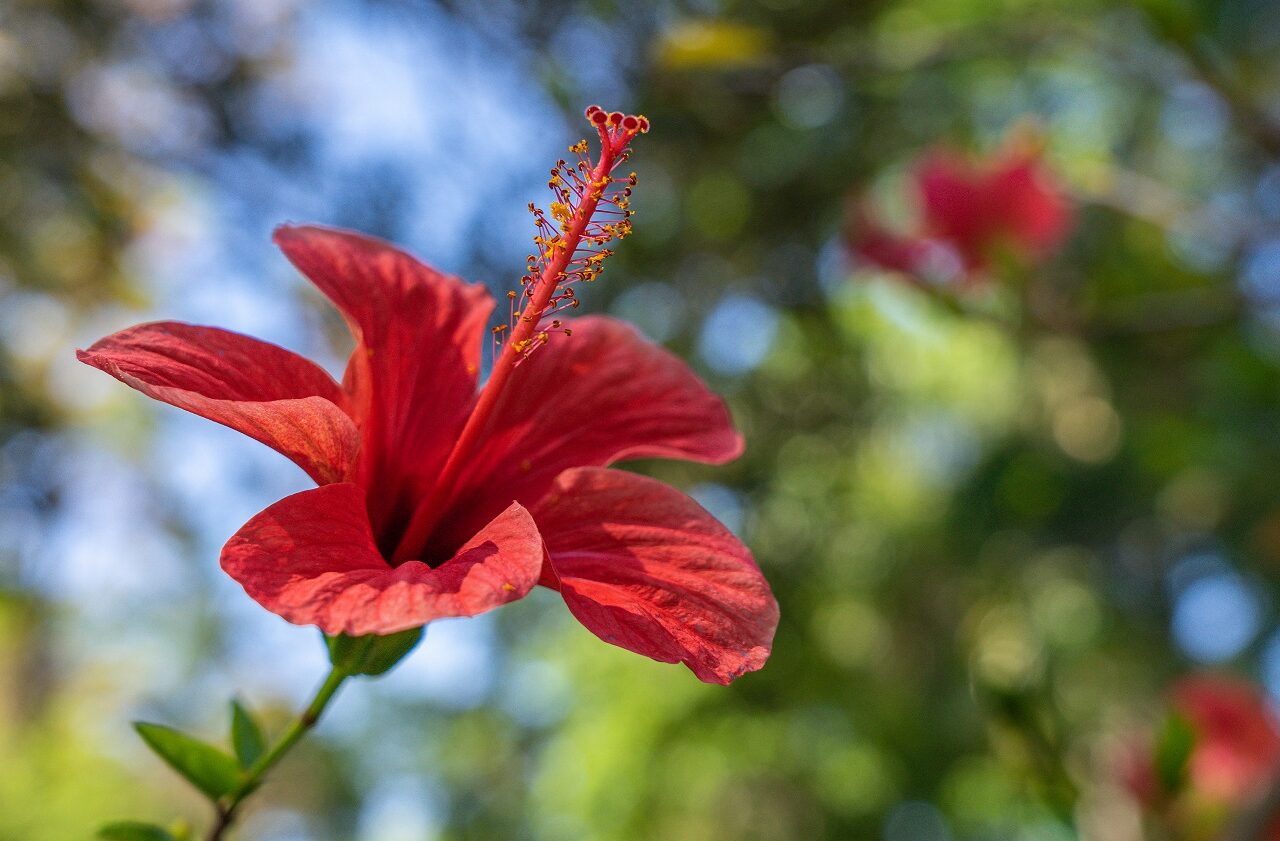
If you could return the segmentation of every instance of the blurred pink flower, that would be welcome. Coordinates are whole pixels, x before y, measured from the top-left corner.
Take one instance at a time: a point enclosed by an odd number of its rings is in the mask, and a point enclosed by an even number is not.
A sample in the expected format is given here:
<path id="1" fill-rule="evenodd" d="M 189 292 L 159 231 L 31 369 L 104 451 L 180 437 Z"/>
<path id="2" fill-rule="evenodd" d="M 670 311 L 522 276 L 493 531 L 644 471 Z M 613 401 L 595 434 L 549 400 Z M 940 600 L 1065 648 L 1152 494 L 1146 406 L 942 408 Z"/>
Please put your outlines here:
<path id="1" fill-rule="evenodd" d="M 1168 790 L 1159 770 L 1161 745 L 1148 738 L 1130 744 L 1120 759 L 1119 769 L 1121 781 L 1140 803 L 1178 825 L 1221 828 L 1221 824 L 1259 801 L 1280 766 L 1280 724 L 1259 687 L 1243 679 L 1220 674 L 1197 674 L 1182 679 L 1169 690 L 1170 714 L 1181 719 L 1189 728 L 1191 740 L 1178 790 Z M 1263 837 L 1269 841 L 1280 841 L 1280 820 L 1274 820 Z M 1165 808 L 1175 802 L 1177 808 Z"/>
<path id="2" fill-rule="evenodd" d="M 949 148 L 936 148 L 914 166 L 911 177 L 919 204 L 919 218 L 913 230 L 894 232 L 864 200 L 855 201 L 848 237 L 851 249 L 860 260 L 928 282 L 955 282 L 969 286 L 986 275 L 995 257 L 1005 254 L 1030 265 L 1048 258 L 1062 245 L 1074 223 L 1074 211 L 1057 179 L 1041 160 L 1038 145 L 1018 136 L 996 155 L 977 161 Z"/>
<path id="3" fill-rule="evenodd" d="M 1233 803 L 1248 799 L 1267 783 L 1280 761 L 1280 725 L 1262 693 L 1255 685 L 1237 678 L 1218 675 L 1199 675 L 1183 679 L 1170 691 L 1173 709 L 1191 724 L 1196 740 L 1187 768 L 1189 784 L 1195 789 L 1210 797 Z"/>

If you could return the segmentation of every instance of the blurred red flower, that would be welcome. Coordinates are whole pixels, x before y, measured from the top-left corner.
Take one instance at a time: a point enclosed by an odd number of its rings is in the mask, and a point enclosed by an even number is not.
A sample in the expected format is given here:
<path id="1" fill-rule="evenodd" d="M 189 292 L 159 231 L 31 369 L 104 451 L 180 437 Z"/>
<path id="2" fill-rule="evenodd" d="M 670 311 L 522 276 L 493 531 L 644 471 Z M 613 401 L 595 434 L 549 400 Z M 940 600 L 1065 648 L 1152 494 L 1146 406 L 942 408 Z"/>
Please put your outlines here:
<path id="1" fill-rule="evenodd" d="M 1180 791 L 1168 792 L 1157 768 L 1156 745 L 1135 746 L 1124 759 L 1121 777 L 1138 800 L 1151 808 L 1170 795 L 1187 795 L 1182 810 L 1169 813 L 1188 818 L 1204 808 L 1221 820 L 1258 801 L 1280 768 L 1280 724 L 1262 692 L 1252 683 L 1227 675 L 1205 674 L 1182 678 L 1169 692 L 1170 712 L 1189 727 L 1190 741 Z M 1273 841 L 1280 841 L 1280 821 L 1275 821 L 1265 837 Z"/>
<path id="2" fill-rule="evenodd" d="M 910 175 L 920 207 L 915 229 L 904 233 L 892 231 L 864 201 L 855 202 L 848 235 L 852 252 L 862 260 L 885 269 L 901 272 L 922 282 L 971 284 L 986 274 L 994 258 L 1004 253 L 1026 263 L 1039 262 L 1057 251 L 1071 230 L 1074 213 L 1058 181 L 1042 162 L 1036 145 L 1020 138 L 1009 143 L 1004 150 L 985 160 L 975 161 L 954 150 L 937 148 L 917 163 Z"/>
<path id="3" fill-rule="evenodd" d="M 1196 738 L 1187 769 L 1190 785 L 1206 795 L 1232 804 L 1252 797 L 1270 780 L 1280 761 L 1280 725 L 1262 693 L 1251 683 L 1226 676 L 1204 675 L 1183 679 L 1171 691 L 1172 708 L 1190 723 Z"/>
<path id="4" fill-rule="evenodd" d="M 222 550 L 221 565 L 259 604 L 294 623 L 317 625 L 328 634 L 389 634 L 445 617 L 474 615 L 523 597 L 538 583 L 558 590 L 577 619 L 603 640 L 662 661 L 686 663 L 701 680 L 725 683 L 765 663 L 779 616 L 775 600 L 747 548 L 693 500 L 659 481 L 605 467 L 623 458 L 661 457 L 720 464 L 739 455 L 743 445 L 724 405 L 680 359 L 606 316 L 570 321 L 572 336 L 549 341 L 541 316 L 572 276 L 563 245 L 539 250 L 552 282 L 542 295 L 531 275 L 524 300 L 532 300 L 483 389 L 476 391 L 483 334 L 494 303 L 488 291 L 437 271 L 385 242 L 342 230 L 285 226 L 274 235 L 284 253 L 341 311 L 358 341 L 340 385 L 315 364 L 282 348 L 220 329 L 167 322 L 140 325 L 102 339 L 78 357 L 152 397 L 237 429 L 290 457 L 320 485 L 274 503 L 245 524 Z M 591 206 L 553 208 L 571 230 L 591 237 Z"/>

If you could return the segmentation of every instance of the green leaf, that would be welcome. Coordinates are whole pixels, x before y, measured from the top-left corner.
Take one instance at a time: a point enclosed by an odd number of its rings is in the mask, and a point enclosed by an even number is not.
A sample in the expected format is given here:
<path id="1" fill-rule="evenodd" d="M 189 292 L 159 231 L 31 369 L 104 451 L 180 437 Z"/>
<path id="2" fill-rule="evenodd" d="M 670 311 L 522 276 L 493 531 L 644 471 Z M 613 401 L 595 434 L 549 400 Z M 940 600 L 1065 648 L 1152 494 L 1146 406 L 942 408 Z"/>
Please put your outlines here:
<path id="1" fill-rule="evenodd" d="M 326 638 L 332 665 L 351 675 L 380 675 L 391 669 L 413 649 L 423 637 L 424 629 L 420 627 L 384 636 L 373 635 L 354 637 L 343 634 Z"/>
<path id="2" fill-rule="evenodd" d="M 241 781 L 240 768 L 235 759 L 223 751 L 167 726 L 140 722 L 135 722 L 135 728 L 146 744 L 176 771 L 209 797 L 215 800 L 235 789 Z"/>
<path id="3" fill-rule="evenodd" d="M 266 740 L 260 727 L 247 710 L 234 698 L 231 702 L 231 740 L 235 754 L 241 768 L 248 770 L 266 750 Z"/>
<path id="4" fill-rule="evenodd" d="M 133 821 L 120 821 L 105 825 L 97 831 L 96 837 L 102 841 L 176 841 L 173 835 L 161 827 L 151 824 Z"/>
<path id="5" fill-rule="evenodd" d="M 1158 779 L 1165 792 L 1175 795 L 1182 787 L 1186 778 L 1187 765 L 1196 743 L 1196 733 L 1190 722 L 1181 715 L 1173 714 L 1166 719 L 1157 738 L 1155 749 L 1155 763 Z"/>

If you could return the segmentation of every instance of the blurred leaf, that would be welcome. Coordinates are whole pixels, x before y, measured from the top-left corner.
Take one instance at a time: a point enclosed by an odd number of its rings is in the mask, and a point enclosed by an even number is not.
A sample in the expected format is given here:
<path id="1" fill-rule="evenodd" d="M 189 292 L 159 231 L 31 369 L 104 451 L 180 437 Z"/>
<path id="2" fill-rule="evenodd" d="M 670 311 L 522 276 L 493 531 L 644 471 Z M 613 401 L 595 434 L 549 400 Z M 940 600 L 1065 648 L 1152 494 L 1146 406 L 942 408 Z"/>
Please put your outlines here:
<path id="1" fill-rule="evenodd" d="M 1187 42 L 1194 39 L 1204 28 L 1204 13 L 1193 0 L 1143 0 L 1137 5 L 1147 14 L 1147 20 L 1160 35 L 1181 42 Z"/>
<path id="2" fill-rule="evenodd" d="M 671 70 L 734 68 L 762 64 L 769 58 L 769 33 L 761 28 L 721 21 L 685 21 L 675 25 L 662 34 L 656 48 L 656 60 L 659 66 Z"/>
<path id="3" fill-rule="evenodd" d="M 103 841 L 176 841 L 175 837 L 163 828 L 152 824 L 132 821 L 121 821 L 108 824 L 100 828 L 96 834 L 97 838 Z"/>
<path id="4" fill-rule="evenodd" d="M 1184 716 L 1172 714 L 1166 720 L 1157 739 L 1155 751 L 1156 771 L 1163 790 L 1171 794 L 1176 794 L 1181 788 L 1186 780 L 1187 766 L 1196 742 L 1196 733 L 1190 722 Z"/>
<path id="5" fill-rule="evenodd" d="M 248 769 L 266 751 L 266 740 L 260 727 L 250 714 L 238 701 L 233 699 L 231 703 L 232 716 L 231 721 L 231 741 L 241 768 Z"/>
<path id="6" fill-rule="evenodd" d="M 423 628 L 420 627 L 385 636 L 373 635 L 354 637 L 343 634 L 326 638 L 332 664 L 351 675 L 380 675 L 391 669 L 413 649 L 423 637 Z"/>
<path id="7" fill-rule="evenodd" d="M 134 726 L 147 745 L 181 775 L 212 799 L 216 799 L 232 791 L 240 783 L 240 768 L 235 759 L 223 751 L 167 726 L 140 722 L 136 722 Z"/>

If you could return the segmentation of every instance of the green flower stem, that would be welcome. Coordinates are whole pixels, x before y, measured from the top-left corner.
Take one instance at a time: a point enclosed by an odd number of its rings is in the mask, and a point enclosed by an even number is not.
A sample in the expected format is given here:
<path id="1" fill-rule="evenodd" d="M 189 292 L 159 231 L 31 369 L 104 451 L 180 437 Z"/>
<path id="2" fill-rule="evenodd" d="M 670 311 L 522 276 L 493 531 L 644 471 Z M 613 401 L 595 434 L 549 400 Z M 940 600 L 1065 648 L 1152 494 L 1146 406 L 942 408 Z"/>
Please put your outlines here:
<path id="1" fill-rule="evenodd" d="M 216 821 L 207 837 L 207 841 L 221 841 L 234 822 L 238 809 L 245 798 L 259 786 L 265 776 L 304 735 L 314 727 L 339 688 L 351 674 L 334 665 L 306 709 L 290 726 L 278 742 L 247 769 L 239 786 L 216 804 Z"/>

